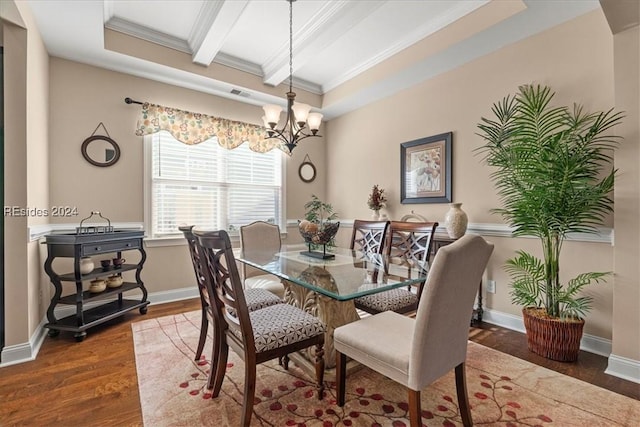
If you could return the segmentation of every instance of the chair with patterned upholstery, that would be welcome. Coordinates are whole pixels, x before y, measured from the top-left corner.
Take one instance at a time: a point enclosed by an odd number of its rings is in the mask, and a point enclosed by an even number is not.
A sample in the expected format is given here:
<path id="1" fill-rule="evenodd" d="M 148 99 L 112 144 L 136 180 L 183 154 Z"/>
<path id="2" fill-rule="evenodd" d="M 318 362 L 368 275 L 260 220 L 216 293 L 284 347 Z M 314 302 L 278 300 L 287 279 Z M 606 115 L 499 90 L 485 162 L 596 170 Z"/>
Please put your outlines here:
<path id="1" fill-rule="evenodd" d="M 380 254 L 383 252 L 389 221 L 378 221 L 354 220 L 350 245 L 350 249 L 360 251 L 364 253 L 371 253 Z"/>
<path id="2" fill-rule="evenodd" d="M 202 312 L 202 316 L 198 346 L 195 355 L 195 360 L 199 360 L 201 356 L 207 336 L 209 323 L 213 324 L 214 320 L 211 304 L 205 284 L 204 276 L 202 272 L 195 237 L 193 234 L 193 225 L 185 225 L 179 227 L 188 243 L 189 250 L 196 278 L 196 282 L 198 286 Z M 282 300 L 272 293 L 262 289 L 253 289 L 247 291 L 245 294 L 249 311 L 253 311 L 268 306 L 283 303 Z M 212 388 L 213 375 L 209 375 L 209 388 Z M 215 353 L 211 355 L 215 357 Z"/>
<path id="3" fill-rule="evenodd" d="M 288 304 L 279 304 L 248 312 L 245 296 L 245 291 L 240 279 L 228 234 L 224 230 L 207 232 L 194 230 L 199 250 L 201 267 L 205 275 L 205 284 L 215 303 L 220 309 L 214 310 L 216 331 L 222 337 L 216 360 L 215 375 L 212 393 L 213 398 L 218 397 L 224 378 L 229 346 L 244 360 L 245 372 L 244 395 L 241 426 L 250 426 L 255 395 L 257 364 L 310 347 L 315 346 L 315 369 L 318 388 L 318 398 L 322 400 L 324 372 L 324 336 L 327 326 L 314 316 L 298 308 Z"/>
<path id="4" fill-rule="evenodd" d="M 391 221 L 387 235 L 386 253 L 390 260 L 390 264 L 396 263 L 414 268 L 422 267 L 427 268 L 432 250 L 433 235 L 438 224 L 437 222 L 413 222 Z M 409 313 L 416 310 L 423 290 L 424 282 L 422 280 L 415 290 L 411 287 L 407 289 L 399 288 L 357 298 L 355 304 L 357 308 L 371 314 L 375 314 L 385 311 L 394 311 L 398 313 Z"/>
<path id="5" fill-rule="evenodd" d="M 262 221 L 257 221 L 240 227 L 240 238 L 241 246 L 244 256 L 256 260 L 263 258 L 266 263 L 281 249 L 281 243 L 280 230 L 278 225 L 273 224 Z M 242 263 L 241 270 L 243 282 L 246 289 L 266 289 L 281 298 L 284 298 L 284 286 L 279 279 L 272 275 L 267 274 L 257 269 Z"/>
<path id="6" fill-rule="evenodd" d="M 345 404 L 346 358 L 349 357 L 407 387 L 410 423 L 412 427 L 422 426 L 420 396 L 421 390 L 454 368 L 459 411 L 464 426 L 472 426 L 472 420 L 467 393 L 465 369 L 469 326 L 478 285 L 493 250 L 493 245 L 477 235 L 466 235 L 453 243 L 438 250 L 430 270 L 424 292 L 415 318 L 388 311 L 364 318 L 334 329 L 334 343 L 336 351 L 336 370 L 337 402 L 340 407 Z"/>

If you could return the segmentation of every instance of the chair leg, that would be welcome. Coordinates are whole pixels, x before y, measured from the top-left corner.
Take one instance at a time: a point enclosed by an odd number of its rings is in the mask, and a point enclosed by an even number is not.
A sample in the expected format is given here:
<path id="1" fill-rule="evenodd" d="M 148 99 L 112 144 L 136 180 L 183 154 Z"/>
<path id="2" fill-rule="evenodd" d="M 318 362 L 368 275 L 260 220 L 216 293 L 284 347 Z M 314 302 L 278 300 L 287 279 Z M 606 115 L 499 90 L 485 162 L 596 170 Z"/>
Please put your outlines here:
<path id="1" fill-rule="evenodd" d="M 421 412 L 420 391 L 409 389 L 408 390 L 409 404 L 410 426 L 413 427 L 422 427 L 421 418 Z"/>
<path id="2" fill-rule="evenodd" d="M 217 372 L 220 368 L 219 363 L 221 357 L 220 354 L 222 345 L 221 341 L 220 334 L 214 327 L 212 333 L 212 351 L 210 359 L 210 367 L 207 385 L 207 388 L 210 390 L 214 388 L 214 384 L 216 380 L 217 376 Z"/>
<path id="3" fill-rule="evenodd" d="M 251 422 L 252 415 L 255 396 L 256 374 L 255 358 L 252 364 L 250 360 L 245 360 L 245 380 L 244 393 L 243 408 L 241 424 L 244 427 L 249 427 Z"/>
<path id="4" fill-rule="evenodd" d="M 288 354 L 285 354 L 282 358 L 282 365 L 286 371 L 289 367 L 289 362 L 290 360 Z"/>
<path id="5" fill-rule="evenodd" d="M 335 373 L 336 377 L 337 397 L 337 403 L 340 407 L 344 406 L 345 402 L 346 371 L 346 356 L 340 352 L 336 350 L 336 369 Z"/>
<path id="6" fill-rule="evenodd" d="M 195 360 L 198 361 L 202 354 L 207 336 L 209 323 L 208 319 L 207 314 L 204 308 L 202 310 L 202 317 L 200 331 L 200 335 L 197 349 L 195 355 Z"/>
<path id="7" fill-rule="evenodd" d="M 466 384 L 465 363 L 463 362 L 455 367 L 456 390 L 458 399 L 458 404 L 462 420 L 463 426 L 470 427 L 473 425 L 468 398 L 467 388 Z"/>
<path id="8" fill-rule="evenodd" d="M 218 356 L 216 366 L 214 373 L 214 381 L 212 385 L 212 398 L 218 397 L 226 372 L 226 366 L 228 358 L 228 354 L 229 348 L 228 344 L 224 340 L 224 336 L 218 335 L 214 341 L 218 341 L 219 345 Z"/>
<path id="9" fill-rule="evenodd" d="M 324 373 L 325 369 L 324 356 L 323 342 L 319 342 L 321 343 L 316 344 L 315 359 L 316 382 L 318 387 L 318 399 L 321 400 L 323 399 L 324 385 Z M 288 362 L 288 356 L 285 355 L 285 357 Z"/>

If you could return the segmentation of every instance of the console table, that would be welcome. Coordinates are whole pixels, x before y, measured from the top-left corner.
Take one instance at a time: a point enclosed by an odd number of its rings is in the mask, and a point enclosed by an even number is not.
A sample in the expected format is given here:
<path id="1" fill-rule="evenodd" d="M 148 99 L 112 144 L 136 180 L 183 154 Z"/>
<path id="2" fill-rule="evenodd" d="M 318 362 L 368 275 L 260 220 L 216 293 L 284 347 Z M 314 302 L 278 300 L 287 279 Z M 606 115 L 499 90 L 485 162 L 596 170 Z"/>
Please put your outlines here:
<path id="1" fill-rule="evenodd" d="M 135 231 L 117 230 L 112 232 L 87 234 L 55 234 L 47 235 L 43 243 L 47 245 L 48 255 L 43 267 L 56 291 L 47 310 L 48 323 L 44 326 L 49 329 L 48 335 L 55 338 L 61 330 L 75 332 L 76 341 L 81 341 L 85 338 L 87 329 L 122 315 L 138 308 L 141 314 L 147 313 L 147 291 L 140 276 L 146 257 L 146 253 L 143 246 L 144 231 Z M 137 263 L 125 263 L 118 267 L 102 268 L 98 262 L 98 267 L 87 273 L 81 273 L 80 258 L 107 254 L 111 257 L 121 258 L 125 251 L 138 251 L 141 257 Z M 93 293 L 83 289 L 83 283 L 100 277 L 112 275 L 120 276 L 127 271 L 135 272 L 135 281 L 123 281 L 121 286 L 107 289 L 101 292 Z M 60 275 L 53 270 L 53 261 L 58 257 L 74 258 L 74 271 Z M 59 319 L 55 317 L 54 310 L 58 304 L 75 305 L 75 314 Z M 139 290 L 143 293 L 141 299 L 124 299 L 123 292 Z M 63 282 L 75 282 L 75 292 L 63 296 Z M 90 309 L 86 307 L 86 303 L 94 303 Z"/>

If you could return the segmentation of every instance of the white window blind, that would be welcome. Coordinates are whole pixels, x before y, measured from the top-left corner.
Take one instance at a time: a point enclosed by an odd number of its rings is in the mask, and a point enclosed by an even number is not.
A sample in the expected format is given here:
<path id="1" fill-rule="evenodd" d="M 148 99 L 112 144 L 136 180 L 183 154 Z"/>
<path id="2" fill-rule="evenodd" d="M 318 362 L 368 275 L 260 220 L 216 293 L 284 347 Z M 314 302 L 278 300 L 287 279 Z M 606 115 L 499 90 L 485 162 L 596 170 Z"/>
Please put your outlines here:
<path id="1" fill-rule="evenodd" d="M 225 229 L 231 234 L 236 233 L 240 226 L 258 220 L 268 221 L 282 226 L 283 213 L 282 206 L 282 153 L 278 150 L 262 153 L 252 152 L 245 143 L 231 151 L 220 147 L 215 137 L 197 145 L 187 145 L 176 140 L 167 131 L 145 136 L 145 143 L 150 144 L 151 171 L 150 194 L 150 228 L 152 238 L 182 236 L 178 229 L 178 225 L 191 224 L 208 229 Z"/>

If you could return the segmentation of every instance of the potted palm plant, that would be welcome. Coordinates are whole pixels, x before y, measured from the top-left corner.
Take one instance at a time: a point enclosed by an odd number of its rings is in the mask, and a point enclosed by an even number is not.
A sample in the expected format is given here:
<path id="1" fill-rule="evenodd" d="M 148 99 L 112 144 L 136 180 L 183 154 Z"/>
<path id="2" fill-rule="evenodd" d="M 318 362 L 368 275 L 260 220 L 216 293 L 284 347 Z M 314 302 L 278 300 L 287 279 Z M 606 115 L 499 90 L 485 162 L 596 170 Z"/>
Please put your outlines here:
<path id="1" fill-rule="evenodd" d="M 560 255 L 563 243 L 570 232 L 595 233 L 613 207 L 611 197 L 616 171 L 613 167 L 613 152 L 620 139 L 611 133 L 611 128 L 620 123 L 623 116 L 610 110 L 605 112 L 587 113 L 577 104 L 572 108 L 550 105 L 554 94 L 549 87 L 538 85 L 524 85 L 514 96 L 507 96 L 493 106 L 494 119 L 482 118 L 478 126 L 485 144 L 478 149 L 484 156 L 485 163 L 494 168 L 491 176 L 504 207 L 491 210 L 499 215 L 512 227 L 514 236 L 534 236 L 540 240 L 542 247 L 542 259 L 523 251 L 517 251 L 516 256 L 506 262 L 506 270 L 511 278 L 511 302 L 522 306 L 529 350 L 553 360 L 572 361 L 577 359 L 585 316 L 592 307 L 593 298 L 581 292 L 587 285 L 604 281 L 609 272 L 586 272 L 564 282 L 560 276 Z"/>

